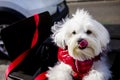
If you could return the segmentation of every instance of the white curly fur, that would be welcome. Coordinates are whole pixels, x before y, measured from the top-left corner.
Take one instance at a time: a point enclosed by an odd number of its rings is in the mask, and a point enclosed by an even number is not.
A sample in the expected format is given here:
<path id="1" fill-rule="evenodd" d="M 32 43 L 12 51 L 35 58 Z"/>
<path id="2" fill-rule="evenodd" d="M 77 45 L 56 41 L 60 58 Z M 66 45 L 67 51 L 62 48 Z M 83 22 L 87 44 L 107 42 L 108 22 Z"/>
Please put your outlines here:
<path id="1" fill-rule="evenodd" d="M 52 38 L 53 38 L 55 43 L 56 43 L 58 47 L 65 48 L 67 45 L 68 49 L 69 55 L 75 59 L 82 61 L 93 58 L 101 53 L 102 53 L 102 51 L 106 49 L 108 44 L 110 40 L 108 31 L 104 28 L 104 26 L 94 19 L 92 17 L 88 12 L 84 10 L 80 10 L 78 9 L 71 19 L 69 18 L 68 18 L 61 22 L 56 23 L 52 28 L 53 33 Z M 89 70 L 89 74 L 84 77 L 83 80 L 108 80 L 111 76 L 111 72 L 109 70 L 109 66 L 107 64 L 105 58 L 107 58 L 103 56 L 99 61 L 94 62 L 94 63 L 90 71 Z M 64 62 L 58 62 L 60 63 L 56 64 L 57 65 L 49 70 L 47 75 L 49 80 L 72 80 L 72 76 L 71 75 L 73 71 L 71 67 L 69 65 L 62 63 Z M 78 44 L 78 40 L 80 39 L 84 39 L 87 40 L 88 44 L 88 46 L 84 49 L 80 49 Z M 91 34 L 87 34 L 88 29 L 90 32 L 91 30 Z M 74 32 L 77 34 L 72 34 Z"/>

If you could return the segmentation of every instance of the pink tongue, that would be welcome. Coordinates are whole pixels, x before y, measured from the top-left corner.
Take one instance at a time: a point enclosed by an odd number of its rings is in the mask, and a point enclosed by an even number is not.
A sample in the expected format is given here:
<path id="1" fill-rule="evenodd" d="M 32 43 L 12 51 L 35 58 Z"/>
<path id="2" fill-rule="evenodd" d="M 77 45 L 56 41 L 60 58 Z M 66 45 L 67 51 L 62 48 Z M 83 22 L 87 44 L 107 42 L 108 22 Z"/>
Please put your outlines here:
<path id="1" fill-rule="evenodd" d="M 87 41 L 83 39 L 80 43 L 79 41 L 79 47 L 82 49 L 86 48 L 88 46 L 88 42 Z"/>

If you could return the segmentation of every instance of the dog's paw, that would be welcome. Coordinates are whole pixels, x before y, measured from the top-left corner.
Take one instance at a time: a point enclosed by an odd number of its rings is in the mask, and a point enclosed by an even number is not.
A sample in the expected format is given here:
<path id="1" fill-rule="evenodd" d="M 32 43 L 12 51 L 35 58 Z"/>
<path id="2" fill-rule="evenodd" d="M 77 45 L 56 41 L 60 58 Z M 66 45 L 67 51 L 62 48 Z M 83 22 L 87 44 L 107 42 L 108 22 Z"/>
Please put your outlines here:
<path id="1" fill-rule="evenodd" d="M 91 72 L 82 79 L 85 80 L 108 80 L 109 79 L 109 75 L 108 77 L 107 73 L 105 73 L 95 70 L 91 70 L 93 71 L 89 71 Z M 109 74 L 109 73 L 108 72 L 108 74 Z"/>
<path id="2" fill-rule="evenodd" d="M 47 75 L 48 79 L 49 80 L 72 80 L 71 71 L 72 71 L 71 67 L 63 63 L 59 63 L 61 64 L 58 64 L 52 68 L 50 68 Z"/>
<path id="3" fill-rule="evenodd" d="M 53 74 L 48 75 L 48 80 L 73 80 L 71 76 L 65 73 L 61 72 L 60 72 L 55 75 L 51 75 Z"/>

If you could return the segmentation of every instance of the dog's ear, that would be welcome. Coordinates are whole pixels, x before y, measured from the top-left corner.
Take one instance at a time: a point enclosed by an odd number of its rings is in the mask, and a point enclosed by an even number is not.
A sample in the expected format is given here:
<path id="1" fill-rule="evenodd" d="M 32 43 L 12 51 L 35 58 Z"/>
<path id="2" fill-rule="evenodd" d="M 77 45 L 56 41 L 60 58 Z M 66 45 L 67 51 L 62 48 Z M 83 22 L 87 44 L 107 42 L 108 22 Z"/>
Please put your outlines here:
<path id="1" fill-rule="evenodd" d="M 60 32 L 56 34 L 54 38 L 54 42 L 60 47 L 64 49 L 65 49 L 65 45 L 66 47 L 65 42 L 64 36 L 62 32 Z"/>
<path id="2" fill-rule="evenodd" d="M 108 31 L 102 24 L 95 20 L 93 20 L 95 25 L 96 27 L 97 25 L 96 29 L 97 27 L 96 31 L 100 34 L 98 34 L 101 46 L 101 48 L 106 49 L 108 44 L 109 44 L 110 40 L 110 36 Z"/>
<path id="3" fill-rule="evenodd" d="M 110 36 L 106 28 L 102 25 L 104 27 L 100 27 L 102 28 L 101 32 L 102 31 L 100 35 L 101 39 L 100 38 L 101 42 L 101 47 L 106 49 L 107 48 L 110 41 Z"/>
<path id="4" fill-rule="evenodd" d="M 52 37 L 54 41 L 57 45 L 57 46 L 63 48 L 64 50 L 66 46 L 65 41 L 65 35 L 64 37 L 65 33 L 64 31 L 61 23 L 58 24 L 55 24 L 52 28 L 53 35 L 52 36 Z"/>

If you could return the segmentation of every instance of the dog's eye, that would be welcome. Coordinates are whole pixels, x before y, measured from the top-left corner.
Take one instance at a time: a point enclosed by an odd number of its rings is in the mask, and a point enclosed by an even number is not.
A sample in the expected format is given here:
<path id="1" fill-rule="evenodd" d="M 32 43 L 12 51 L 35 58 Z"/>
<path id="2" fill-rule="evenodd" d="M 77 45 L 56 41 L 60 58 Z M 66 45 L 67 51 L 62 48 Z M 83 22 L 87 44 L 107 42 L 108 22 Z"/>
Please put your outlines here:
<path id="1" fill-rule="evenodd" d="M 72 34 L 76 34 L 76 31 L 73 31 Z"/>
<path id="2" fill-rule="evenodd" d="M 91 34 L 93 32 L 89 30 L 86 31 L 87 34 Z"/>

